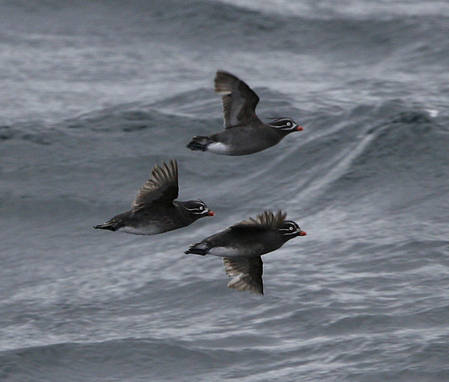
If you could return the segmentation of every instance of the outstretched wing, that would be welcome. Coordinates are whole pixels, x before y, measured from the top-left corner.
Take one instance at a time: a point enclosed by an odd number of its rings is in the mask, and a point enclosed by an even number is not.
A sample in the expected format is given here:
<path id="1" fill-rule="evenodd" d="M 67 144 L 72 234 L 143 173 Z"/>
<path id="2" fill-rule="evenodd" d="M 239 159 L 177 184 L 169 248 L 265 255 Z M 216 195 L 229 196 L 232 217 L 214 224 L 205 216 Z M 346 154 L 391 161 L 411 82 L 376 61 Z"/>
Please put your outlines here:
<path id="1" fill-rule="evenodd" d="M 255 110 L 260 98 L 257 95 L 247 84 L 231 74 L 223 71 L 217 71 L 215 79 L 215 91 L 222 95 L 222 99 L 224 116 L 224 122 L 226 129 L 240 125 L 245 125 L 255 120 L 258 120 Z"/>
<path id="2" fill-rule="evenodd" d="M 250 230 L 254 231 L 257 230 L 276 229 L 280 227 L 284 221 L 287 215 L 285 212 L 279 210 L 277 213 L 273 213 L 273 212 L 269 210 L 265 210 L 255 218 L 251 217 L 245 220 L 230 227 L 231 230 Z"/>
<path id="3" fill-rule="evenodd" d="M 178 168 L 176 160 L 172 160 L 168 163 L 164 163 L 161 165 L 155 165 L 152 170 L 150 177 L 141 188 L 132 204 L 132 209 L 140 209 L 156 201 L 170 203 L 178 197 Z"/>
<path id="4" fill-rule="evenodd" d="M 223 260 L 226 274 L 231 278 L 227 285 L 229 288 L 233 288 L 242 291 L 248 291 L 259 294 L 263 294 L 263 282 L 262 278 L 263 268 L 263 264 L 261 256 L 248 258 L 246 257 L 238 257 L 228 258 L 226 256 Z"/>

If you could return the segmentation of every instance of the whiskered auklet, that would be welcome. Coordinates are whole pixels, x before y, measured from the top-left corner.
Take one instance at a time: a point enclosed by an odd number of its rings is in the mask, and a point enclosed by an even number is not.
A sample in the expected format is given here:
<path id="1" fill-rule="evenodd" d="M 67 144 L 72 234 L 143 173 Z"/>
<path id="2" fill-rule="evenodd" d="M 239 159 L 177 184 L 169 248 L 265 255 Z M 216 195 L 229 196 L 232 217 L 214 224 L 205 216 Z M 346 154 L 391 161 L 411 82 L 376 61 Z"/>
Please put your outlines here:
<path id="1" fill-rule="evenodd" d="M 263 283 L 262 279 L 263 267 L 261 255 L 271 252 L 279 248 L 289 240 L 299 236 L 305 236 L 306 232 L 302 231 L 296 222 L 286 219 L 286 213 L 280 211 L 276 213 L 265 211 L 254 218 L 250 218 L 232 226 L 193 245 L 185 252 L 186 254 L 211 255 L 223 257 L 226 274 L 232 278 L 226 286 L 240 290 L 263 294 Z"/>
<path id="2" fill-rule="evenodd" d="M 225 131 L 209 136 L 195 136 L 187 146 L 190 150 L 208 151 L 218 154 L 237 156 L 251 154 L 263 150 L 276 144 L 287 135 L 296 131 L 301 131 L 304 129 L 290 118 L 279 118 L 267 123 L 263 123 L 257 116 L 255 112 L 256 107 L 259 101 L 257 94 L 245 83 L 235 76 L 225 71 L 217 71 L 215 79 L 215 91 L 222 95 L 222 99 Z"/>
<path id="3" fill-rule="evenodd" d="M 208 209 L 207 205 L 200 200 L 182 201 L 174 201 L 178 196 L 178 166 L 176 160 L 172 160 L 168 163 L 164 163 L 161 165 L 155 165 L 152 170 L 151 176 L 141 188 L 132 204 L 131 210 L 125 212 L 115 216 L 103 224 L 93 226 L 97 229 L 103 229 L 113 231 L 122 231 L 133 234 L 146 235 L 151 235 L 173 230 L 189 225 L 198 219 L 207 216 L 213 216 L 214 212 Z"/>

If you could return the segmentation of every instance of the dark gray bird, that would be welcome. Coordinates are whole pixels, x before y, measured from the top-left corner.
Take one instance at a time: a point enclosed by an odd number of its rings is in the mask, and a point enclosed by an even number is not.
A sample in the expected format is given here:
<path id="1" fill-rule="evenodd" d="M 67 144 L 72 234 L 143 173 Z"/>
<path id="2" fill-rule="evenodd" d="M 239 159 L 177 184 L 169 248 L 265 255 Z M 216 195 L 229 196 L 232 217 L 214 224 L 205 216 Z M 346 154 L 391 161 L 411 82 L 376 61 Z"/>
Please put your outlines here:
<path id="1" fill-rule="evenodd" d="M 178 196 L 178 168 L 176 160 L 171 160 L 168 164 L 164 162 L 161 166 L 155 165 L 152 170 L 151 176 L 141 188 L 132 204 L 131 210 L 125 212 L 115 216 L 103 224 L 94 226 L 95 229 L 103 229 L 113 231 L 123 231 L 129 233 L 143 235 L 151 235 L 173 230 L 189 225 L 198 219 L 207 216 L 213 216 L 214 212 L 208 209 L 207 205 L 200 200 L 182 201 L 174 201 Z"/>
<path id="2" fill-rule="evenodd" d="M 275 214 L 270 211 L 265 211 L 254 218 L 250 218 L 209 237 L 198 243 L 193 245 L 185 252 L 186 254 L 211 255 L 223 257 L 226 274 L 232 278 L 226 286 L 242 291 L 249 291 L 263 295 L 263 283 L 262 279 L 263 267 L 261 255 L 271 252 L 279 248 L 289 240 L 298 236 L 305 236 L 306 232 L 302 231 L 296 222 L 286 219 L 286 213 L 279 211 Z"/>
<path id="3" fill-rule="evenodd" d="M 222 95 L 222 99 L 224 116 L 225 131 L 209 136 L 195 136 L 187 146 L 190 150 L 209 151 L 218 154 L 237 156 L 251 154 L 263 150 L 276 144 L 287 135 L 296 131 L 301 131 L 304 129 L 290 118 L 279 118 L 267 123 L 263 123 L 257 116 L 255 112 L 256 107 L 259 101 L 257 94 L 245 83 L 232 74 L 222 71 L 217 71 L 215 79 L 215 91 Z"/>

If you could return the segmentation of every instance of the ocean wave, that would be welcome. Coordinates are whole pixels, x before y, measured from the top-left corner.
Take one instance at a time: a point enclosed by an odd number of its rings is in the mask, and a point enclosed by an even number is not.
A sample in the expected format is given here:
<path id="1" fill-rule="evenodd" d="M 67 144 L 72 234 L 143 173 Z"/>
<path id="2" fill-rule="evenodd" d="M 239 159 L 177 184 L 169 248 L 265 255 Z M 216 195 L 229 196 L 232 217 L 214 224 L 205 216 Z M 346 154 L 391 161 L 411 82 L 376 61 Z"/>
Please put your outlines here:
<path id="1" fill-rule="evenodd" d="M 270 149 L 259 155 L 273 157 L 262 166 L 258 165 L 255 157 L 239 158 L 255 168 L 253 172 L 240 179 L 246 171 L 245 166 L 234 167 L 231 174 L 223 173 L 224 180 L 233 183 L 254 179 L 254 187 L 269 187 L 272 181 L 290 184 L 291 191 L 306 194 L 322 193 L 330 187 L 342 187 L 382 175 L 387 181 L 394 181 L 396 170 L 415 177 L 420 173 L 427 173 L 424 178 L 443 176 L 446 172 L 447 155 L 446 150 L 449 137 L 445 128 L 445 116 L 435 119 L 423 108 L 413 109 L 397 99 L 377 105 L 360 105 L 348 110 L 320 110 L 307 116 L 305 132 L 287 137 L 276 148 L 278 152 L 273 156 Z M 0 127 L 1 145 L 11 140 L 22 140 L 42 145 L 58 143 L 67 156 L 76 144 L 89 144 L 90 149 L 81 160 L 92 163 L 105 151 L 117 157 L 149 153 L 157 146 L 159 152 L 171 152 L 174 157 L 192 155 L 184 146 L 193 135 L 208 135 L 222 129 L 221 108 L 215 100 L 210 100 L 210 92 L 200 89 L 150 104 L 126 104 L 85 114 L 50 127 L 43 124 L 31 123 Z M 307 172 L 298 179 L 298 162 Z M 286 110 L 290 108 L 296 113 L 294 107 L 287 104 L 280 108 Z M 176 142 L 167 138 L 171 134 L 176 134 Z M 196 169 L 192 169 L 191 176 L 197 177 Z M 173 109 L 181 105 L 176 114 Z M 125 139 L 129 146 L 123 145 Z M 15 147 L 15 153 L 21 148 Z"/>
<path id="2" fill-rule="evenodd" d="M 230 352 L 196 349 L 186 342 L 179 341 L 148 339 L 134 339 L 130 338 L 103 342 L 81 343 L 62 343 L 4 351 L 0 353 L 0 375 L 8 381 L 33 380 L 60 381 L 81 381 L 94 378 L 102 379 L 112 375 L 121 380 L 139 380 L 144 377 L 148 379 L 171 376 L 175 381 L 179 375 L 180 369 L 184 370 L 183 377 L 187 375 L 195 376 L 195 368 L 191 368 L 192 364 L 204 368 L 215 367 L 221 358 L 226 357 L 228 363 L 235 357 L 229 356 Z M 176 363 L 176 368 L 170 367 Z"/>

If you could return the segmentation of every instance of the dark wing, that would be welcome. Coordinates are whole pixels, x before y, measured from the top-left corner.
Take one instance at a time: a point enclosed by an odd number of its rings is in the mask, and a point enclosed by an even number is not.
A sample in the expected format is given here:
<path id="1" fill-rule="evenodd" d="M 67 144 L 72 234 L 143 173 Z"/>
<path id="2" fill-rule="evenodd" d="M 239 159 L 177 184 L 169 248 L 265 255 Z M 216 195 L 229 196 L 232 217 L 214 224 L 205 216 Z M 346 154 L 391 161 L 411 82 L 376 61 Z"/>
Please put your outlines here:
<path id="1" fill-rule="evenodd" d="M 132 209 L 140 209 L 156 201 L 161 202 L 170 203 L 178 197 L 178 168 L 176 160 L 172 160 L 168 163 L 164 163 L 161 165 L 155 165 L 152 170 L 151 176 L 141 188 L 132 204 Z"/>
<path id="2" fill-rule="evenodd" d="M 224 123 L 226 128 L 230 128 L 236 126 L 249 124 L 251 121 L 258 120 L 255 110 L 260 98 L 257 95 L 247 84 L 231 74 L 223 71 L 217 71 L 215 79 L 215 91 L 222 95 L 222 99 L 224 116 Z"/>
<path id="3" fill-rule="evenodd" d="M 285 212 L 279 210 L 276 214 L 269 210 L 264 211 L 255 218 L 251 217 L 245 220 L 230 227 L 231 230 L 248 231 L 258 231 L 265 230 L 276 229 L 280 227 L 284 221 L 287 215 Z"/>
<path id="4" fill-rule="evenodd" d="M 263 263 L 261 257 L 260 256 L 251 258 L 243 257 L 223 258 L 226 273 L 231 279 L 226 286 L 242 291 L 248 291 L 259 294 L 263 294 L 263 282 L 262 278 L 263 268 Z"/>

